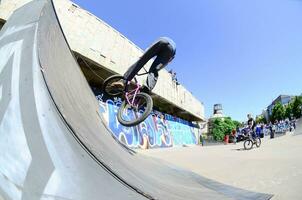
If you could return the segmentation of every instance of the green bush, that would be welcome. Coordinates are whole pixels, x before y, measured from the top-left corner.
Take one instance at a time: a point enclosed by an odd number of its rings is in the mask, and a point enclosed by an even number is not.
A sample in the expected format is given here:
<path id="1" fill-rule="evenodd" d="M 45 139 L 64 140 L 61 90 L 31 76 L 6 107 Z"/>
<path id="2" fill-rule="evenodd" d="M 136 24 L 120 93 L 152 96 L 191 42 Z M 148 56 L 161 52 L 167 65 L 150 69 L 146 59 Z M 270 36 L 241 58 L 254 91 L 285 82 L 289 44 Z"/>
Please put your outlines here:
<path id="1" fill-rule="evenodd" d="M 285 109 L 283 105 L 279 102 L 275 104 L 273 108 L 272 113 L 271 120 L 273 121 L 277 120 L 279 121 L 284 119 L 285 117 Z"/>
<path id="2" fill-rule="evenodd" d="M 294 101 L 292 103 L 292 113 L 295 118 L 300 118 L 301 116 L 301 110 L 302 102 L 302 98 L 300 95 L 299 97 L 295 97 Z"/>
<path id="3" fill-rule="evenodd" d="M 231 134 L 232 130 L 236 128 L 236 126 L 234 122 L 231 118 L 227 117 L 229 118 L 218 118 L 213 120 L 212 125 L 212 133 L 214 140 L 218 141 L 222 141 L 224 139 L 225 135 L 227 135 Z"/>
<path id="4" fill-rule="evenodd" d="M 285 118 L 289 118 L 290 119 L 292 115 L 293 111 L 293 105 L 294 104 L 290 103 L 285 107 Z"/>
<path id="5" fill-rule="evenodd" d="M 238 121 L 234 120 L 233 121 L 233 122 L 236 128 L 239 127 L 243 126 L 242 125 L 242 123 Z"/>
<path id="6" fill-rule="evenodd" d="M 266 118 L 262 115 L 261 115 L 256 118 L 256 122 L 257 124 L 262 123 L 266 124 L 267 123 Z"/>

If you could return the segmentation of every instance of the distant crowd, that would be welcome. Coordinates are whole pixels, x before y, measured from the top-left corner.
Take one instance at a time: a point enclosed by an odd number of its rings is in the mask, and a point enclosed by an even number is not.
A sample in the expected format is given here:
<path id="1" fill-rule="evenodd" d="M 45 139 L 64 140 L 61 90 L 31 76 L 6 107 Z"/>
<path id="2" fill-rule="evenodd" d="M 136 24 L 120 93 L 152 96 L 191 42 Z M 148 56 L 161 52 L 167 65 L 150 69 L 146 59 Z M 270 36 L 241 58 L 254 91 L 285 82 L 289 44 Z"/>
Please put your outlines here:
<path id="1" fill-rule="evenodd" d="M 287 119 L 285 120 L 278 121 L 277 119 L 274 123 L 269 122 L 271 123 L 267 124 L 265 124 L 265 128 L 269 130 L 270 132 L 283 133 L 289 131 L 291 132 L 296 129 L 296 120 L 294 119 L 291 120 Z"/>
<path id="2" fill-rule="evenodd" d="M 296 120 L 294 119 L 291 120 L 288 119 L 284 120 L 279 120 L 281 121 L 276 120 L 274 123 L 270 122 L 266 124 L 264 123 L 258 123 L 253 126 L 253 131 L 256 137 L 258 137 L 262 138 L 269 135 L 272 138 L 274 138 L 276 133 L 277 134 L 295 131 L 296 127 Z M 246 124 L 241 128 L 237 127 L 237 130 L 233 132 L 233 136 L 235 141 L 241 141 L 245 139 L 249 129 L 250 128 L 248 124 Z"/>
<path id="3" fill-rule="evenodd" d="M 177 85 L 179 85 L 179 82 L 178 81 L 176 71 L 175 73 L 172 69 L 168 71 L 171 76 L 173 82 Z"/>

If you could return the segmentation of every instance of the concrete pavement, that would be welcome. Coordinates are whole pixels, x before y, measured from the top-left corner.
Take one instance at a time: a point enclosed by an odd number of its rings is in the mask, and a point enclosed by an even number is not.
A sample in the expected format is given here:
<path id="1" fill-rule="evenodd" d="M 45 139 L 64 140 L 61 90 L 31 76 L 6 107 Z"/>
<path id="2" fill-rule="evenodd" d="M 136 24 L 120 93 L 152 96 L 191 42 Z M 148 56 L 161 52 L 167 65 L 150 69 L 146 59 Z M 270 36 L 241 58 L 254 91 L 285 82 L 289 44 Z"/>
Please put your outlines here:
<path id="1" fill-rule="evenodd" d="M 261 148 L 255 148 L 249 151 L 243 150 L 243 143 L 225 145 L 201 147 L 202 146 L 172 148 L 166 149 L 154 149 L 146 151 L 139 151 L 143 154 L 165 160 L 178 166 L 183 167 L 211 179 L 233 186 L 249 190 L 266 193 L 274 194 L 273 200 L 288 199 L 302 199 L 302 195 L 301 191 L 302 185 L 302 135 L 301 124 L 297 129 L 295 133 L 288 133 L 284 136 L 273 139 L 263 138 Z"/>

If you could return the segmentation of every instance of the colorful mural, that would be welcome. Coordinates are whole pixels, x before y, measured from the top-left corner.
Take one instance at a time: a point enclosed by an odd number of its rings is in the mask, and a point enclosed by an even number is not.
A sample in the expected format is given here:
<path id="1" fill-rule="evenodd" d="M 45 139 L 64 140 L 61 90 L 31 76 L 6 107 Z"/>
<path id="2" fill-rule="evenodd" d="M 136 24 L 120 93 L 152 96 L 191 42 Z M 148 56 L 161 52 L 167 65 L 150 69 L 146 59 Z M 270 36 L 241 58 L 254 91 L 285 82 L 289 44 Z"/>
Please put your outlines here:
<path id="1" fill-rule="evenodd" d="M 198 141 L 196 133 L 199 129 L 194 128 L 193 124 L 185 120 L 175 117 L 171 115 L 159 112 L 154 110 L 146 120 L 140 124 L 136 126 L 132 127 L 126 127 L 120 124 L 117 119 L 117 114 L 119 107 L 122 103 L 120 98 L 108 99 L 104 98 L 103 94 L 100 94 L 95 97 L 99 100 L 100 111 L 103 115 L 103 117 L 108 126 L 111 130 L 115 137 L 119 139 L 122 143 L 126 144 L 129 148 L 150 148 L 169 147 L 176 146 L 197 144 Z"/>

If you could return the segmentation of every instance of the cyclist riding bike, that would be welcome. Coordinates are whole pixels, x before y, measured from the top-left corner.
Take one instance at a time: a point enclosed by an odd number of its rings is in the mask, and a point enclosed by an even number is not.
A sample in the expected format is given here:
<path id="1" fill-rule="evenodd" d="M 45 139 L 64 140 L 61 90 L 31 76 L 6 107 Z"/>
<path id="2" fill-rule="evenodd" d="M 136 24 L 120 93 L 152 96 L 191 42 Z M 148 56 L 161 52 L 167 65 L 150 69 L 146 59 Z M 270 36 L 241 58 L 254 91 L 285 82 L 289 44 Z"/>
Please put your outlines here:
<path id="1" fill-rule="evenodd" d="M 119 82 L 116 82 L 114 86 L 120 88 L 124 88 L 128 81 L 131 81 L 135 76 L 144 66 L 148 61 L 155 57 L 156 57 L 153 62 L 148 72 L 148 76 L 146 82 L 141 90 L 146 93 L 150 93 L 155 86 L 157 82 L 158 76 L 158 71 L 164 68 L 170 62 L 174 59 L 176 52 L 176 45 L 173 40 L 167 37 L 161 37 L 149 47 L 141 57 L 126 71 L 124 75 L 123 74 L 124 79 Z"/>
<path id="2" fill-rule="evenodd" d="M 247 136 L 245 140 L 243 145 L 244 147 L 244 149 L 248 150 L 252 149 L 255 144 L 257 148 L 259 148 L 261 144 L 261 140 L 259 136 L 258 138 L 255 133 L 255 128 L 256 124 L 254 119 L 253 118 L 251 114 L 248 114 L 247 117 L 248 117 L 247 126 Z"/>
<path id="3" fill-rule="evenodd" d="M 247 117 L 248 118 L 247 125 L 250 130 L 252 134 L 252 137 L 255 137 L 255 132 L 254 131 L 256 124 L 256 123 L 251 114 L 248 114 Z"/>
<path id="4" fill-rule="evenodd" d="M 158 71 L 164 68 L 168 63 L 172 61 L 175 55 L 176 51 L 176 45 L 170 38 L 164 37 L 158 40 L 150 47 L 146 51 L 126 72 L 123 76 L 119 75 L 119 74 L 108 77 L 103 83 L 103 90 L 105 94 L 113 97 L 116 96 L 121 96 L 123 100 L 118 110 L 117 118 L 120 123 L 125 126 L 133 126 L 137 125 L 143 121 L 148 117 L 152 110 L 153 106 L 153 101 L 150 95 L 150 93 L 155 86 L 158 78 Z M 135 76 L 139 76 L 148 74 L 146 82 L 142 87 L 136 80 Z M 145 64 L 154 57 L 155 58 L 148 72 L 144 67 Z M 146 73 L 138 74 L 138 72 L 143 68 L 145 69 Z M 131 83 L 131 79 L 135 79 L 133 83 Z"/>

